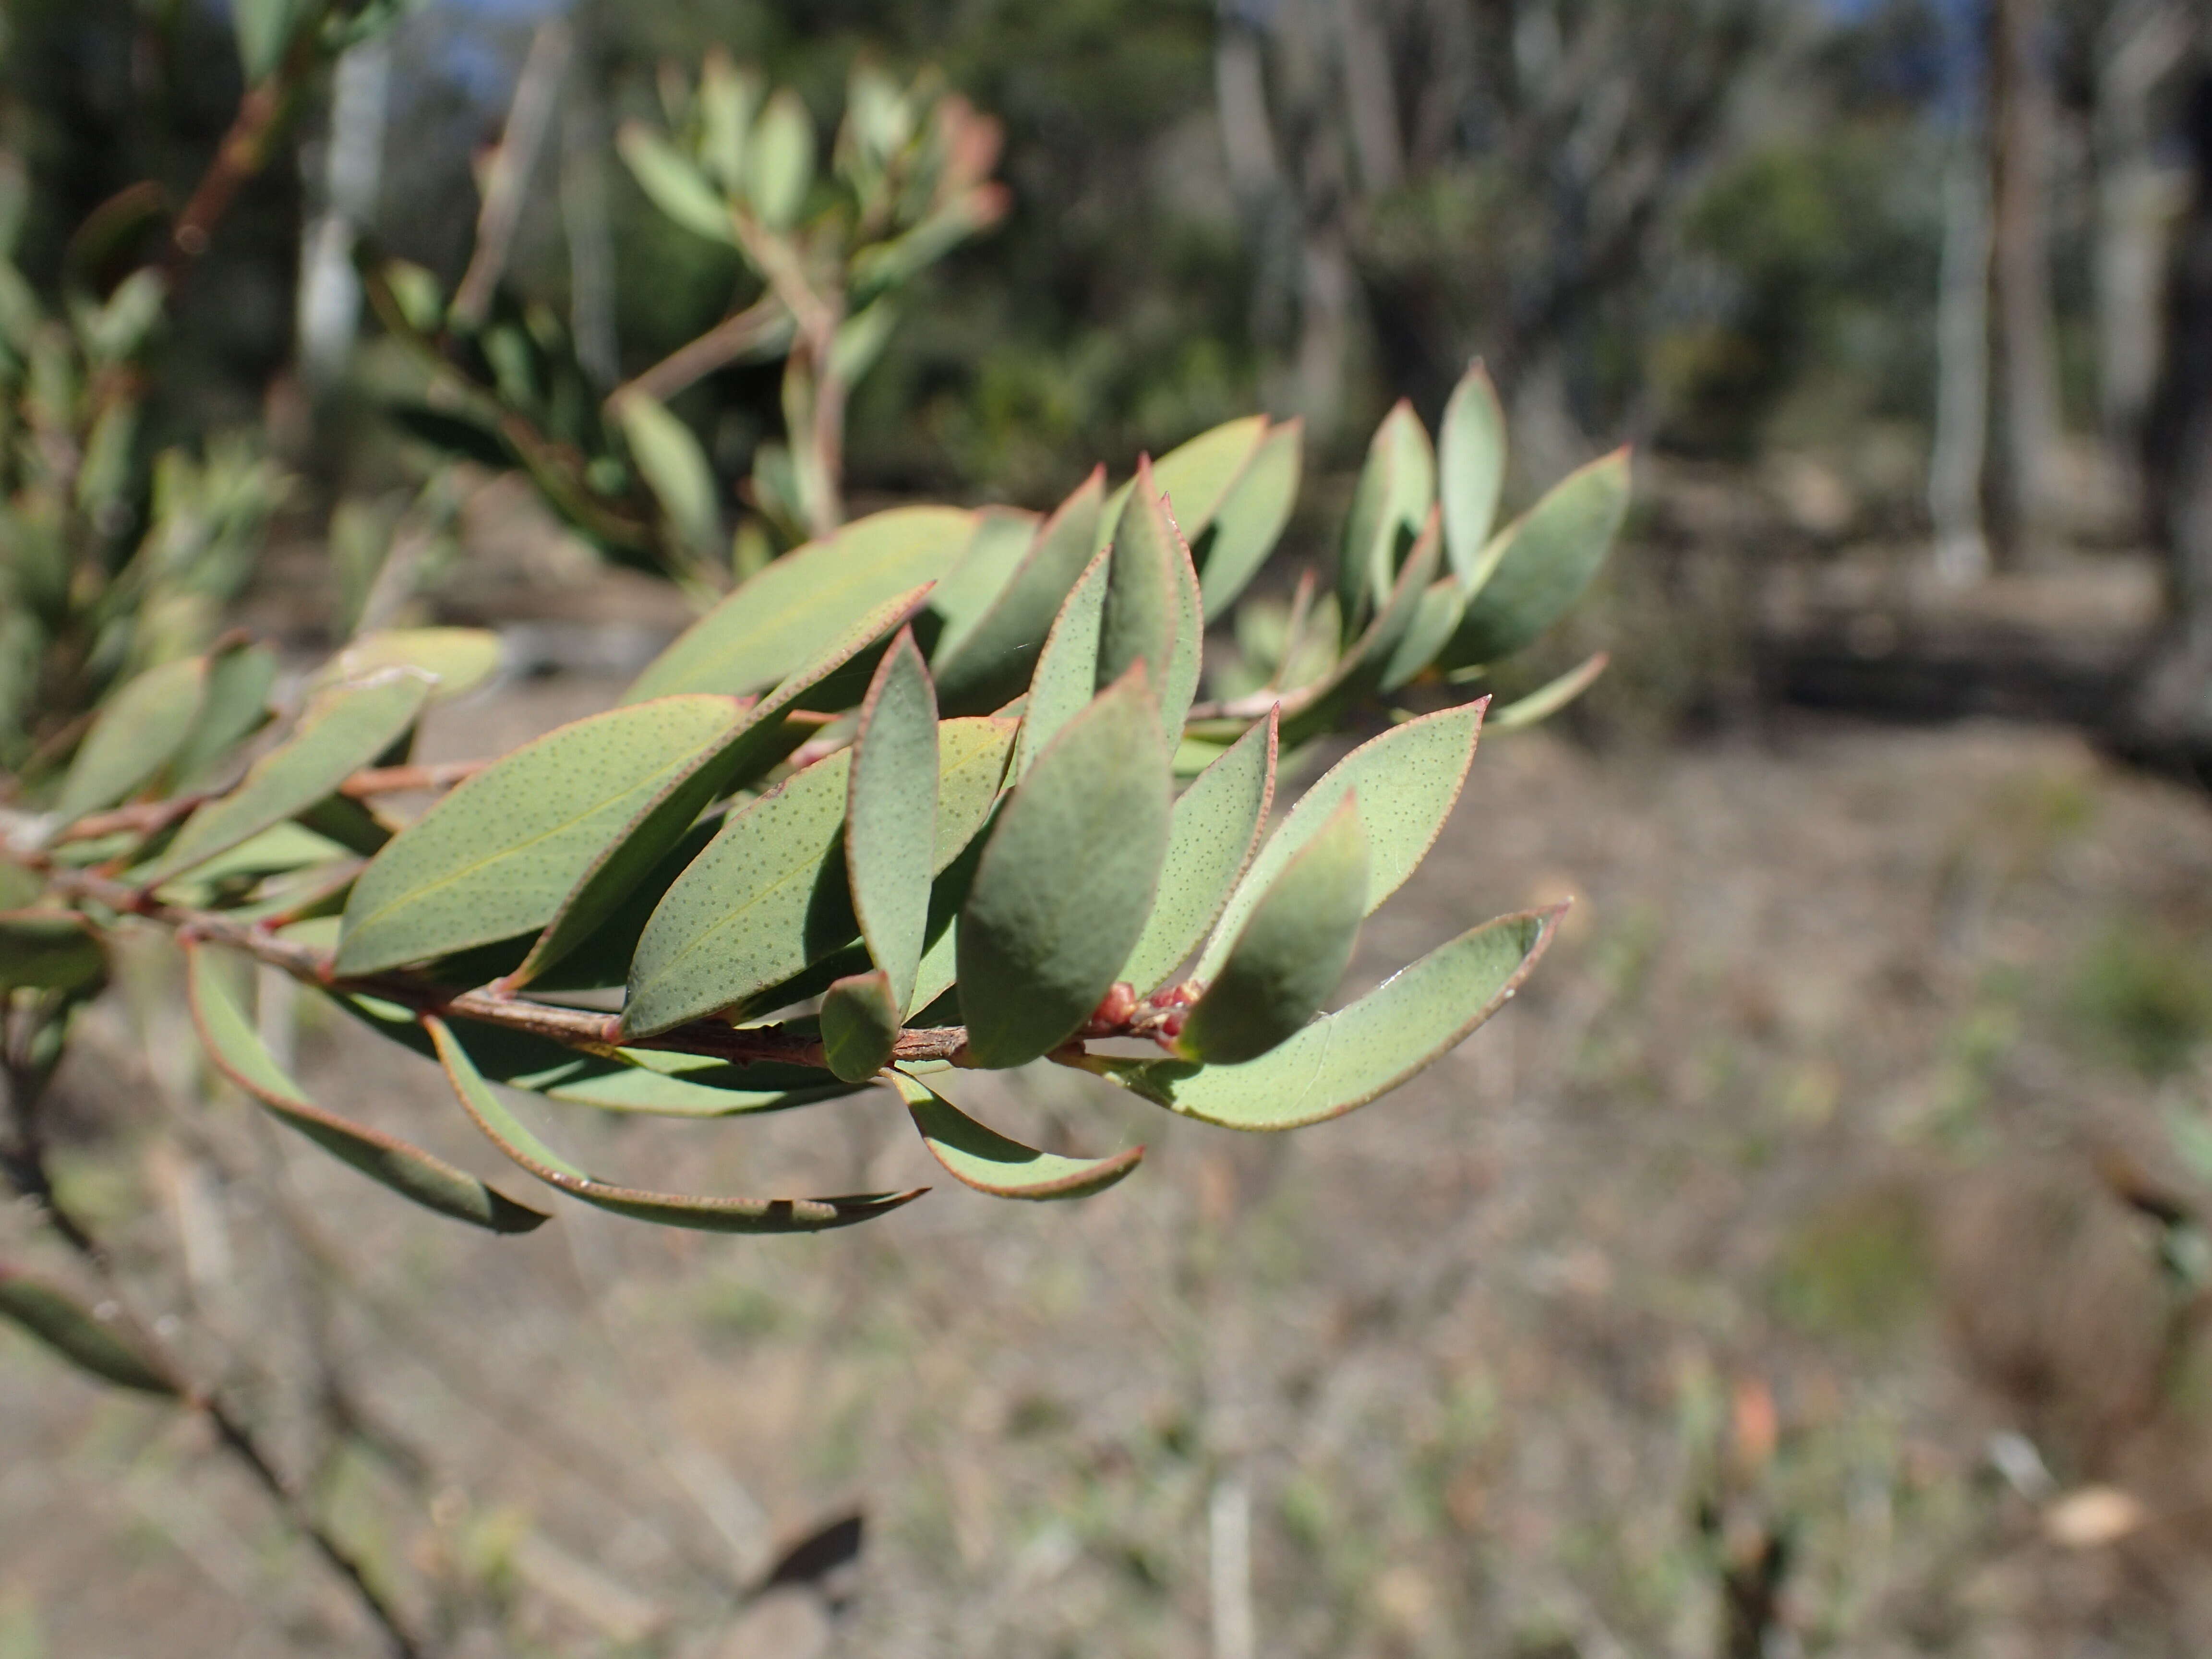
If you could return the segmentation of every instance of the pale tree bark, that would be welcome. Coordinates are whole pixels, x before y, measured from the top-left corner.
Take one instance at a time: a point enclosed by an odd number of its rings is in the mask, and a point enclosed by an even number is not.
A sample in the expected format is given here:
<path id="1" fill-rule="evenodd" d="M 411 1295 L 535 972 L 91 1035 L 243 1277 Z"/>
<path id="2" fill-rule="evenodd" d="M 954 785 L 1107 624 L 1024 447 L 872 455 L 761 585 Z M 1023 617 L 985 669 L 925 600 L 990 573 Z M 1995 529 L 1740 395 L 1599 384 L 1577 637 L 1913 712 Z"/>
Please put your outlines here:
<path id="1" fill-rule="evenodd" d="M 378 36 L 356 45 L 340 56 L 333 76 L 329 135 L 322 156 L 321 209 L 303 234 L 295 324 L 301 370 L 309 386 L 319 392 L 336 383 L 346 367 L 357 330 L 362 294 L 352 262 L 357 235 L 374 220 L 380 190 L 391 61 L 389 40 Z"/>
<path id="2" fill-rule="evenodd" d="M 2159 372 L 2160 312 L 2167 222 L 2176 215 L 2186 176 L 2158 155 L 2154 99 L 2188 53 L 2191 33 L 2190 7 L 2181 0 L 2118 0 L 2099 29 L 2095 100 L 2096 231 L 2095 265 L 2099 385 L 2101 424 L 2113 454 L 2130 461 L 2137 455 Z"/>
<path id="3" fill-rule="evenodd" d="M 1936 404 L 1929 484 L 1929 507 L 1936 534 L 1936 565 L 1940 577 L 1960 586 L 1978 581 L 1987 572 L 1990 560 L 1981 513 L 1981 485 L 1986 453 L 1989 405 L 1989 308 L 1990 258 L 1985 144 L 1975 118 L 1962 119 L 1945 187 L 1945 228 L 1937 314 Z"/>
<path id="4" fill-rule="evenodd" d="M 2200 46 L 2183 118 L 2192 174 L 2191 204 L 2175 232 L 2164 311 L 2166 343 L 2158 386 L 2146 424 L 2145 475 L 2152 530 L 2166 562 L 2172 616 L 2168 636 L 2151 662 L 2121 722 L 2121 738 L 2134 747 L 2212 771 L 2212 41 Z"/>

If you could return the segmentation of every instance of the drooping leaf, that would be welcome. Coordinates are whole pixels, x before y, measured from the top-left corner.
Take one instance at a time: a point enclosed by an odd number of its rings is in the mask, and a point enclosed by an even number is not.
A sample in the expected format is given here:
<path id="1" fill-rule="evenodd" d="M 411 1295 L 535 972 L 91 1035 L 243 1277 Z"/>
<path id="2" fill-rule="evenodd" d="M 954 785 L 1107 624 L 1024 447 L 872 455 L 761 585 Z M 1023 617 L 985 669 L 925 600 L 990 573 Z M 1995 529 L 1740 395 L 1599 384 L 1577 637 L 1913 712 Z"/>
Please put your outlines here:
<path id="1" fill-rule="evenodd" d="M 1408 402 L 1401 399 L 1385 418 L 1373 438 L 1354 494 L 1340 555 L 1338 594 L 1346 639 L 1350 639 L 1373 611 L 1384 605 L 1392 590 L 1402 556 L 1418 535 L 1435 501 L 1435 459 L 1429 436 Z"/>
<path id="2" fill-rule="evenodd" d="M 823 1231 L 872 1219 L 911 1201 L 927 1189 L 799 1200 L 757 1200 L 682 1195 L 636 1189 L 602 1182 L 562 1158 L 522 1124 L 476 1069 L 465 1048 L 454 1040 L 444 1022 L 426 1015 L 423 1022 L 435 1044 L 441 1064 L 466 1114 L 506 1156 L 540 1180 L 580 1200 L 626 1217 L 665 1225 L 728 1233 L 767 1234 Z"/>
<path id="3" fill-rule="evenodd" d="M 183 747 L 198 720 L 205 700 L 209 664 L 205 657 L 191 657 L 162 664 L 127 682 L 106 702 L 84 739 L 63 783 L 55 811 L 64 823 L 112 805 L 149 784 Z"/>
<path id="4" fill-rule="evenodd" d="M 1608 653 L 1597 653 L 1566 673 L 1487 717 L 1486 724 L 1499 730 L 1510 731 L 1534 726 L 1572 702 L 1597 681 L 1609 663 Z"/>
<path id="5" fill-rule="evenodd" d="M 613 408 L 638 469 L 673 527 L 681 545 L 696 557 L 710 557 L 723 538 L 714 475 L 702 449 L 690 429 L 648 392 L 634 388 L 623 393 Z"/>
<path id="6" fill-rule="evenodd" d="M 0 1314 L 82 1370 L 107 1382 L 137 1391 L 173 1397 L 184 1392 L 179 1383 L 94 1314 L 64 1291 L 0 1267 Z"/>
<path id="7" fill-rule="evenodd" d="M 1215 976 L 1190 1009 L 1178 1046 L 1187 1055 L 1210 1064 L 1235 1064 L 1254 1060 L 1295 1036 L 1322 1009 L 1344 975 L 1365 908 L 1368 851 L 1356 793 L 1346 793 L 1318 832 L 1292 857 L 1255 903 Z"/>
<path id="8" fill-rule="evenodd" d="M 842 706 L 843 696 L 829 689 L 860 668 L 871 646 L 905 623 L 929 591 L 920 587 L 878 606 L 744 713 L 724 738 L 701 750 L 694 760 L 641 805 L 586 866 L 553 913 L 524 962 L 505 978 L 510 988 L 526 984 L 575 950 L 614 916 L 625 899 L 684 834 L 710 799 L 761 776 L 800 743 L 805 732 L 783 718 L 794 707 Z"/>
<path id="9" fill-rule="evenodd" d="M 974 527 L 974 514 L 940 507 L 898 507 L 854 521 L 830 537 L 773 562 L 720 602 L 666 649 L 623 694 L 626 704 L 684 691 L 747 695 L 773 685 L 837 639 L 858 621 L 887 601 L 945 576 L 966 548 Z"/>
<path id="10" fill-rule="evenodd" d="M 1505 418 L 1498 397 L 1484 365 L 1479 360 L 1471 365 L 1448 401 L 1439 430 L 1437 459 L 1444 543 L 1449 568 L 1463 586 L 1472 586 L 1494 521 L 1504 478 L 1506 451 Z"/>
<path id="11" fill-rule="evenodd" d="M 640 121 L 625 122 L 616 134 L 618 152 L 647 196 L 669 219 L 702 236 L 734 246 L 737 238 L 727 204 L 702 173 L 664 138 Z"/>
<path id="12" fill-rule="evenodd" d="M 627 706 L 571 723 L 513 751 L 457 787 L 384 848 L 357 880 L 346 908 L 336 969 L 346 976 L 371 974 L 544 927 L 602 853 L 650 805 L 694 774 L 702 756 L 720 750 L 744 717 L 735 698 L 683 695 Z"/>
<path id="13" fill-rule="evenodd" d="M 210 659 L 206 693 L 198 721 L 173 758 L 173 771 L 179 788 L 189 790 L 204 787 L 218 775 L 236 749 L 268 720 L 268 699 L 278 669 L 275 653 L 263 645 L 243 645 L 216 652 Z"/>
<path id="14" fill-rule="evenodd" d="M 887 976 L 893 1025 L 912 996 L 917 968 L 924 946 L 934 853 L 939 748 L 934 690 L 910 630 L 902 630 L 879 668 L 861 710 L 852 753 L 845 853 L 854 908 L 870 956 Z"/>
<path id="15" fill-rule="evenodd" d="M 1162 501 L 1148 459 L 1139 459 L 1135 490 L 1123 509 L 1109 560 L 1094 691 L 1115 684 L 1140 662 L 1158 702 L 1164 723 L 1178 738 L 1188 697 L 1176 703 L 1186 677 L 1195 686 L 1195 675 L 1177 655 L 1182 598 L 1178 565 L 1188 563 L 1188 556 Z"/>
<path id="16" fill-rule="evenodd" d="M 930 648 L 932 656 L 940 661 L 954 656 L 1001 595 L 1036 541 L 1040 520 L 1035 514 L 1007 507 L 992 507 L 976 510 L 974 532 L 960 558 L 933 591 L 929 612 L 941 625 Z"/>
<path id="17" fill-rule="evenodd" d="M 486 1079 L 568 1103 L 620 1113 L 693 1118 L 726 1116 L 782 1110 L 849 1094 L 854 1090 L 821 1068 L 766 1062 L 739 1065 L 702 1055 L 643 1049 L 618 1049 L 586 1053 L 529 1033 L 456 1018 L 449 1029 L 468 1050 L 472 1065 Z M 434 1061 L 436 1048 L 413 1010 L 360 992 L 333 992 L 332 998 L 343 1010 L 380 1035 Z"/>
<path id="18" fill-rule="evenodd" d="M 272 1115 L 353 1168 L 422 1206 L 497 1233 L 528 1232 L 550 1218 L 516 1203 L 465 1171 L 404 1141 L 346 1120 L 312 1103 L 277 1064 L 223 985 L 207 947 L 188 938 L 185 943 L 188 999 L 194 1024 L 210 1059 L 231 1081 L 264 1106 Z"/>
<path id="19" fill-rule="evenodd" d="M 82 993 L 99 985 L 106 975 L 106 954 L 99 938 L 83 916 L 67 910 L 27 908 L 0 910 L 0 1002 L 8 991 L 21 988 Z"/>
<path id="20" fill-rule="evenodd" d="M 851 916 L 841 849 L 852 757 L 850 750 L 829 755 L 731 814 L 720 833 L 665 896 L 645 929 L 633 958 L 623 1015 L 624 1036 L 647 1036 L 729 1006 L 791 976 L 849 938 Z"/>
<path id="21" fill-rule="evenodd" d="M 1272 427 L 1214 513 L 1201 570 L 1202 604 L 1207 615 L 1222 616 L 1273 550 L 1293 511 L 1301 479 L 1303 421 L 1294 420 Z"/>
<path id="22" fill-rule="evenodd" d="M 186 878 L 162 884 L 165 895 L 176 894 L 180 888 L 204 888 L 347 863 L 347 848 L 296 821 L 277 823 L 203 861 Z"/>
<path id="23" fill-rule="evenodd" d="M 979 714 L 1002 708 L 1026 687 L 1057 614 L 1090 559 L 1104 490 L 1103 465 L 1059 507 L 1043 526 L 990 606 L 965 633 L 956 638 L 951 632 L 939 641 L 932 667 L 943 710 L 949 714 Z"/>
<path id="24" fill-rule="evenodd" d="M 1212 1066 L 1189 1060 L 1097 1061 L 1092 1068 L 1144 1097 L 1185 1115 L 1227 1127 L 1266 1131 L 1291 1129 L 1340 1115 L 1395 1088 L 1457 1045 L 1509 1000 L 1551 940 L 1559 911 L 1499 917 L 1438 948 L 1346 1008 L 1321 1018 L 1259 1058 L 1239 1065 Z"/>
<path id="25" fill-rule="evenodd" d="M 1450 669 L 1502 660 L 1530 643 L 1571 606 L 1605 561 L 1626 516 L 1630 487 L 1629 452 L 1625 448 L 1581 467 L 1559 483 L 1520 519 L 1497 535 L 1469 584 L 1473 592 L 1462 623 L 1440 662 Z"/>
<path id="26" fill-rule="evenodd" d="M 386 404 L 384 413 L 404 434 L 443 455 L 473 462 L 495 471 L 507 471 L 516 465 L 516 455 L 499 432 L 476 418 L 448 410 L 411 402 L 395 402 Z"/>
<path id="27" fill-rule="evenodd" d="M 320 696 L 303 712 L 297 728 L 287 740 L 257 760 L 234 790 L 197 809 L 166 852 L 138 878 L 145 886 L 157 885 L 325 799 L 352 773 L 374 763 L 419 716 L 436 682 L 411 669 L 389 669 L 365 681 L 343 683 Z"/>
<path id="28" fill-rule="evenodd" d="M 878 969 L 836 980 L 824 995 L 820 1012 L 820 1030 L 824 1057 L 829 1069 L 842 1080 L 856 1084 L 868 1082 L 892 1061 L 905 1001 L 894 990 L 887 972 Z"/>
<path id="29" fill-rule="evenodd" d="M 340 681 L 366 679 L 386 667 L 409 667 L 431 675 L 437 682 L 431 703 L 447 702 L 480 685 L 498 669 L 503 653 L 499 635 L 487 629 L 453 627 L 384 629 L 362 636 L 337 653 L 308 683 L 311 695 Z"/>
<path id="30" fill-rule="evenodd" d="M 1143 994 L 1158 988 L 1206 936 L 1255 849 L 1272 800 L 1277 749 L 1277 718 L 1273 710 L 1196 777 L 1174 805 L 1169 844 L 1155 902 L 1141 936 L 1119 975 Z"/>
<path id="31" fill-rule="evenodd" d="M 985 848 L 958 923 L 958 980 L 971 1054 L 985 1066 L 1012 1067 L 1040 1057 L 1067 1039 L 1091 1013 L 1134 947 L 1153 901 L 1170 831 L 1169 755 L 1159 730 L 1158 708 L 1139 665 L 1060 730 L 1007 801 Z"/>
<path id="32" fill-rule="evenodd" d="M 1356 791 L 1367 843 L 1368 887 L 1364 914 L 1370 914 L 1412 874 L 1437 838 L 1460 793 L 1475 750 L 1484 706 L 1480 703 L 1448 708 L 1397 726 L 1353 750 L 1313 786 L 1262 847 L 1233 892 L 1200 961 L 1198 978 L 1215 978 L 1237 934 L 1279 873 L 1323 827 L 1342 799 Z"/>
<path id="33" fill-rule="evenodd" d="M 1155 489 L 1168 498 L 1171 514 L 1187 540 L 1194 542 L 1205 532 L 1261 447 L 1268 428 L 1265 416 L 1252 416 L 1231 421 L 1197 435 L 1163 457 L 1152 468 Z"/>
<path id="34" fill-rule="evenodd" d="M 1111 548 L 1096 553 L 1070 591 L 1054 621 L 1037 662 L 1026 698 L 1016 766 L 1017 775 L 1025 775 L 1045 747 L 1066 723 L 1090 704 L 1097 693 L 1101 628 L 1108 586 Z"/>
<path id="35" fill-rule="evenodd" d="M 1006 1138 L 968 1116 L 922 1079 L 900 1073 L 893 1079 L 927 1147 L 949 1175 L 975 1190 L 1002 1198 L 1041 1200 L 1087 1197 L 1115 1185 L 1139 1164 L 1146 1150 L 1141 1145 L 1104 1158 L 1084 1159 L 1042 1152 Z"/>

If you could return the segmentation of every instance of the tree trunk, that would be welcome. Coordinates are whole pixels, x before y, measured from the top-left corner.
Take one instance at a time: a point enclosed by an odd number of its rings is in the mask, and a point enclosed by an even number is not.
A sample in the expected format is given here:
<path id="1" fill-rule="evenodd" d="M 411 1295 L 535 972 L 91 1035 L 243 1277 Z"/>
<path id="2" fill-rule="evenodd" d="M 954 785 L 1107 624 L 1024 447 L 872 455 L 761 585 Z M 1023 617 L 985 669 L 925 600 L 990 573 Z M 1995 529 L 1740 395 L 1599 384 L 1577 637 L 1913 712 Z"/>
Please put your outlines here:
<path id="1" fill-rule="evenodd" d="M 1938 299 L 1936 406 L 1929 485 L 1937 573 L 1951 584 L 1963 586 L 1979 580 L 1989 569 L 1990 554 L 1984 532 L 1980 487 L 1985 467 L 1989 404 L 1989 309 L 1990 258 L 1984 140 L 1971 118 L 1962 121 L 1945 190 L 1945 231 Z"/>
<path id="2" fill-rule="evenodd" d="M 1991 164 L 1990 197 L 1994 292 L 1990 375 L 1996 429 L 1985 479 L 1984 518 L 1992 556 L 2000 565 L 2017 565 L 2033 554 L 2043 531 L 2047 483 L 2057 434 L 2057 388 L 2047 234 L 2049 137 L 2055 112 L 2048 64 L 2049 0 L 1993 0 L 1990 11 L 1988 125 Z"/>
<path id="3" fill-rule="evenodd" d="M 372 37 L 341 54 L 333 77 L 329 133 L 322 165 L 322 208 L 303 235 L 295 324 L 301 368 L 308 385 L 319 392 L 334 384 L 346 368 L 356 331 L 362 295 L 353 264 L 355 240 L 374 216 L 380 189 L 391 58 L 389 41 Z"/>
<path id="4" fill-rule="evenodd" d="M 2144 468 L 2152 530 L 2166 562 L 2172 617 L 2169 637 L 2145 674 L 2126 716 L 2124 738 L 2131 747 L 2188 761 L 2202 770 L 2212 769 L 2212 62 L 2196 69 L 2185 123 L 2194 177 L 2191 207 L 2176 229 L 2165 309 L 2166 345 L 2159 386 L 2146 428 Z"/>

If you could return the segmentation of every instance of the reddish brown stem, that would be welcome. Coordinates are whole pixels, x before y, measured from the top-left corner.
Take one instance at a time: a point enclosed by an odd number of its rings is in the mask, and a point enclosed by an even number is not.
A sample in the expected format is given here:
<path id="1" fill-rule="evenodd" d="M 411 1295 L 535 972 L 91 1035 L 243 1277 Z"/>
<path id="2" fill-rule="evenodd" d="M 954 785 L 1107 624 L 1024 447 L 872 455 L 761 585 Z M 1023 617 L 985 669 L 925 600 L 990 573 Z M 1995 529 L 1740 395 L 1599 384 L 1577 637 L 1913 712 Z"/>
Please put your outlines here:
<path id="1" fill-rule="evenodd" d="M 461 761 L 369 769 L 354 774 L 339 786 L 338 793 L 355 799 L 365 799 L 382 794 L 419 790 L 447 788 L 470 779 L 491 763 L 484 758 Z"/>
<path id="2" fill-rule="evenodd" d="M 244 185 L 266 165 L 289 109 L 318 57 L 318 30 L 305 26 L 300 28 L 277 69 L 246 92 L 216 154 L 173 225 L 161 266 L 172 286 L 211 243 L 213 229 L 228 211 Z"/>

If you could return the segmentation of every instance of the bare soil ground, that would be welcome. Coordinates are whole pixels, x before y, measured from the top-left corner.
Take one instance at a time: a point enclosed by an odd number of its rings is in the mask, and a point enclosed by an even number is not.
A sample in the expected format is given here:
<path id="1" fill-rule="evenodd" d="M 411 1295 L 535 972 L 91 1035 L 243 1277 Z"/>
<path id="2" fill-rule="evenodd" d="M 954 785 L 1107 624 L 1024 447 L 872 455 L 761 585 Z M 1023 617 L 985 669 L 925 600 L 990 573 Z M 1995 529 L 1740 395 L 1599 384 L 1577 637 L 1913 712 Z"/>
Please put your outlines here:
<path id="1" fill-rule="evenodd" d="M 73 1060 L 68 1086 L 86 1133 L 65 1172 L 143 1276 L 144 1302 L 228 1330 L 249 1358 L 235 1378 L 344 1534 L 452 1655 L 1191 1656 L 1212 1654 L 1240 1535 L 1249 1535 L 1255 1653 L 1328 1659 L 1724 1654 L 1724 1579 L 1779 1653 L 2153 1656 L 2212 1650 L 2212 1497 L 2185 1225 L 2161 1231 L 2120 1194 L 2186 1211 L 2203 1188 L 2200 1042 L 2212 1025 L 2212 812 L 2196 793 L 2107 765 L 2066 733 L 1990 725 L 1906 732 L 1806 718 L 1707 746 L 1601 757 L 1545 734 L 1486 742 L 1452 828 L 1419 878 L 1369 926 L 1354 976 L 1366 981 L 1489 915 L 1571 893 L 1573 920 L 1526 993 L 1417 1084 L 1338 1123 L 1267 1140 L 1206 1129 L 1060 1071 L 962 1094 L 977 1113 L 1062 1150 L 1151 1149 L 1133 1178 L 1078 1206 L 1020 1207 L 948 1186 L 881 1093 L 757 1121 L 613 1123 L 549 1107 L 536 1120 L 594 1168 L 668 1186 L 790 1194 L 930 1183 L 939 1190 L 879 1224 L 807 1239 L 753 1241 L 659 1232 L 571 1206 L 527 1239 L 487 1240 L 410 1212 L 203 1086 L 149 951 L 109 1018 L 151 1023 L 155 1075 L 128 1071 L 118 1041 Z M 0 1659 L 376 1654 L 378 1640 L 186 1417 L 96 1390 L 0 1333 Z M 327 1102 L 499 1174 L 428 1067 L 308 1008 L 300 1037 L 303 1074 Z M 813 1589 L 735 1607 L 724 1586 L 784 1539 L 853 1507 L 867 1516 L 860 1559 Z M 611 684 L 562 678 L 448 716 L 434 747 L 469 754 L 600 705 Z M 32 1228 L 9 1217 L 0 1246 L 24 1254 Z"/>

